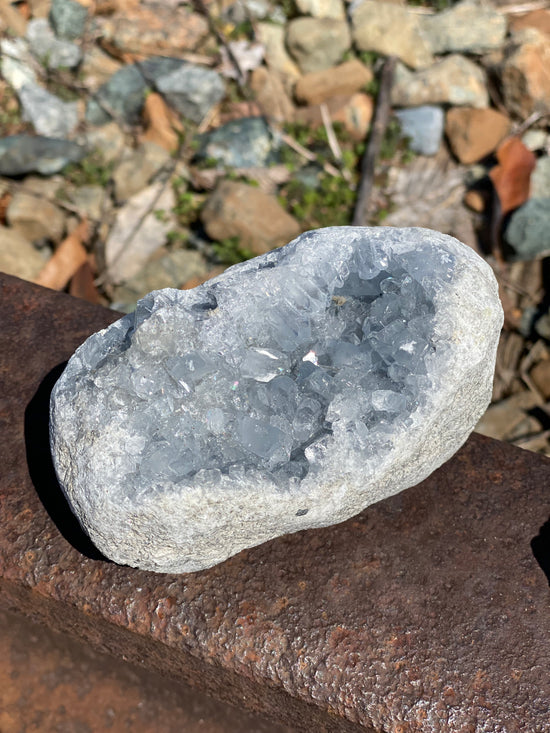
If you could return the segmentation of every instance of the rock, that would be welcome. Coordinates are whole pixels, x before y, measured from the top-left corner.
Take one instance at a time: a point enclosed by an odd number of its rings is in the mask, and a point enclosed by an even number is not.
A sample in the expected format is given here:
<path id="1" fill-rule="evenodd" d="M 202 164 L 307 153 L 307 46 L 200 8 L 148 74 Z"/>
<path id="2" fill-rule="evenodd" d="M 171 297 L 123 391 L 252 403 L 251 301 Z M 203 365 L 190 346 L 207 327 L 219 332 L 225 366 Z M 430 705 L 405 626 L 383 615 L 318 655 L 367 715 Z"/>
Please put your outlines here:
<path id="1" fill-rule="evenodd" d="M 329 68 L 340 61 L 345 52 L 351 48 L 351 36 L 347 22 L 334 20 L 327 18 L 319 18 L 301 17 L 290 21 L 287 27 L 286 38 L 286 44 L 291 55 L 295 60 L 303 73 L 314 72 Z"/>
<path id="2" fill-rule="evenodd" d="M 51 8 L 49 18 L 56 35 L 60 38 L 71 40 L 81 37 L 84 31 L 88 15 L 88 10 L 84 5 L 79 3 L 74 0 L 52 0 Z"/>
<path id="3" fill-rule="evenodd" d="M 433 61 L 433 56 L 427 43 L 421 33 L 419 25 L 419 16 L 408 9 L 399 5 L 375 0 L 364 0 L 351 14 L 353 39 L 355 44 L 361 51 L 372 51 L 385 55 L 395 55 L 405 64 L 413 68 L 421 68 L 429 66 Z"/>
<path id="4" fill-rule="evenodd" d="M 547 146 L 550 146 L 550 136 L 544 130 L 530 129 L 525 132 L 521 138 L 524 145 L 533 152 L 545 150 Z"/>
<path id="5" fill-rule="evenodd" d="M 510 30 L 514 33 L 527 28 L 533 28 L 550 36 L 550 9 L 538 9 L 519 16 L 512 16 L 510 23 Z"/>
<path id="6" fill-rule="evenodd" d="M 225 94 L 225 85 L 221 76 L 215 71 L 185 62 L 179 62 L 178 67 L 166 73 L 159 71 L 151 75 L 154 80 L 157 91 L 163 95 L 169 105 L 186 118 L 198 123 L 202 120 L 214 105 L 221 101 Z M 147 69 L 149 68 L 145 62 L 142 68 Z"/>
<path id="7" fill-rule="evenodd" d="M 27 84 L 19 90 L 18 95 L 22 108 L 23 118 L 31 123 L 38 134 L 49 138 L 68 138 L 78 125 L 78 102 L 65 102 L 45 89 L 35 84 Z"/>
<path id="8" fill-rule="evenodd" d="M 231 56 L 236 60 L 240 70 L 246 79 L 248 79 L 249 73 L 260 66 L 262 64 L 264 55 L 264 48 L 262 44 L 246 40 L 230 41 L 226 47 L 221 48 L 222 65 L 219 69 L 224 78 L 239 79 L 240 75 L 237 71 Z"/>
<path id="9" fill-rule="evenodd" d="M 439 149 L 441 142 L 443 131 L 444 115 L 441 107 L 431 106 L 421 106 L 421 107 L 399 110 L 394 112 L 401 125 L 402 134 L 410 139 L 409 146 L 412 151 L 426 156 L 435 155 Z"/>
<path id="10" fill-rule="evenodd" d="M 290 245 L 235 267 L 193 290 L 158 290 L 139 302 L 137 311 L 88 339 L 70 361 L 52 393 L 50 424 L 52 453 L 59 482 L 80 522 L 100 551 L 115 562 L 161 572 L 190 572 L 209 567 L 244 549 L 283 534 L 345 521 L 371 504 L 420 482 L 461 447 L 490 400 L 497 343 L 503 318 L 495 279 L 487 263 L 458 242 L 432 231 L 338 227 L 306 233 Z"/>
<path id="11" fill-rule="evenodd" d="M 506 227 L 504 235 L 505 243 L 511 248 L 511 252 L 507 252 L 507 259 L 514 261 L 527 261 L 550 255 L 550 198 L 530 198 L 527 202 L 513 212 Z"/>
<path id="12" fill-rule="evenodd" d="M 511 123 L 507 116 L 494 109 L 477 109 L 466 107 L 462 108 L 452 108 L 447 112 L 445 130 L 448 139 L 453 152 L 461 163 L 468 165 L 476 162 L 495 151 L 499 144 L 509 132 Z"/>
<path id="13" fill-rule="evenodd" d="M 123 67 L 112 75 L 110 79 L 99 87 L 96 94 L 102 104 L 98 103 L 95 99 L 90 99 L 87 105 L 86 118 L 89 123 L 95 125 L 101 125 L 111 121 L 112 117 L 107 110 L 111 111 L 125 122 L 131 125 L 139 124 L 145 96 L 148 86 L 142 74 L 134 64 Z"/>
<path id="14" fill-rule="evenodd" d="M 501 47 L 507 32 L 507 23 L 505 15 L 489 5 L 479 0 L 462 0 L 446 10 L 433 15 L 419 16 L 420 32 L 427 41 L 432 53 L 437 54 L 453 52 L 460 52 L 481 54 Z"/>
<path id="15" fill-rule="evenodd" d="M 220 182 L 205 204 L 200 215 L 206 231 L 213 240 L 221 241 L 233 237 L 238 237 L 240 246 L 258 255 L 284 244 L 300 232 L 300 224 L 282 208 L 275 197 L 264 193 L 258 188 L 239 182 L 225 180 Z"/>
<path id="16" fill-rule="evenodd" d="M 129 312 L 135 309 L 137 301 L 153 290 L 165 288 L 179 288 L 192 278 L 201 278 L 207 275 L 208 269 L 207 263 L 202 255 L 196 251 L 180 249 L 152 259 L 133 277 L 125 285 L 114 287 L 113 292 L 113 302 L 117 310 Z"/>
<path id="17" fill-rule="evenodd" d="M 393 105 L 407 107 L 428 104 L 449 104 L 459 106 L 469 106 L 477 108 L 484 108 L 488 106 L 489 100 L 484 75 L 479 66 L 460 55 L 452 55 L 442 59 L 427 69 L 411 73 L 403 64 L 397 64 L 391 98 Z"/>
<path id="18" fill-rule="evenodd" d="M 214 160 L 219 165 L 234 168 L 261 167 L 276 161 L 276 151 L 279 145 L 278 140 L 263 118 L 257 117 L 250 117 L 232 121 L 200 137 L 200 147 L 197 153 L 197 160 Z"/>
<path id="19" fill-rule="evenodd" d="M 119 203 L 125 201 L 135 194 L 142 190 L 170 159 L 170 153 L 165 149 L 151 142 L 143 142 L 137 149 L 129 152 L 121 161 L 113 172 L 113 179 L 116 199 Z"/>
<path id="20" fill-rule="evenodd" d="M 302 103 L 312 105 L 320 104 L 335 96 L 344 95 L 351 95 L 360 90 L 373 80 L 373 74 L 371 70 L 359 61 L 355 59 L 325 70 L 304 75 L 297 81 L 294 91 L 296 99 Z"/>
<path id="21" fill-rule="evenodd" d="M 299 10 L 302 15 L 309 15 L 315 18 L 328 18 L 342 21 L 346 19 L 345 9 L 342 0 L 296 0 L 296 4 Z"/>
<path id="22" fill-rule="evenodd" d="M 289 97 L 286 92 L 280 76 L 278 72 L 263 67 L 259 67 L 252 72 L 250 82 L 250 87 L 254 94 L 262 114 L 269 119 L 278 122 L 291 122 L 294 118 L 294 107 Z"/>
<path id="23" fill-rule="evenodd" d="M 45 175 L 51 175 L 58 172 L 69 163 L 81 161 L 86 152 L 85 148 L 73 142 L 37 136 L 15 135 L 0 139 L 0 175 L 9 176 L 19 176 L 28 173 L 35 172 Z"/>
<path id="24" fill-rule="evenodd" d="M 536 387 L 542 395 L 545 400 L 550 400 L 550 359 L 546 359 L 537 363 L 530 371 L 530 377 Z"/>
<path id="25" fill-rule="evenodd" d="M 257 38 L 264 46 L 264 58 L 269 69 L 279 73 L 285 81 L 290 85 L 301 75 L 298 67 L 286 50 L 285 39 L 285 31 L 284 27 L 264 22 L 258 24 Z"/>
<path id="26" fill-rule="evenodd" d="M 370 125 L 373 113 L 373 102 L 371 97 L 363 93 L 359 92 L 351 96 L 341 96 L 331 97 L 326 103 L 332 121 L 341 123 L 349 134 L 356 140 L 364 140 Z M 301 124 L 317 127 L 324 125 L 319 105 L 313 105 L 303 108 L 296 108 L 295 113 L 295 121 Z"/>
<path id="27" fill-rule="evenodd" d="M 271 22 L 284 23 L 286 18 L 277 3 L 272 3 L 267 0 L 238 0 L 222 10 L 222 18 L 228 22 L 237 25 L 244 23 L 249 19 L 260 20 L 269 18 Z"/>
<path id="28" fill-rule="evenodd" d="M 114 59 L 106 53 L 97 45 L 92 45 L 84 54 L 80 70 L 88 88 L 93 91 L 97 91 L 100 86 L 108 81 L 110 77 L 118 71 L 122 66 L 120 62 Z"/>
<path id="29" fill-rule="evenodd" d="M 49 69 L 67 68 L 71 69 L 76 67 L 79 63 L 82 57 L 82 53 L 79 47 L 69 41 L 56 38 L 48 22 L 45 18 L 39 18 L 28 21 L 26 36 L 34 55 Z"/>
<path id="30" fill-rule="evenodd" d="M 537 159 L 536 165 L 530 179 L 531 186 L 530 191 L 531 198 L 543 198 L 550 199 L 550 157 L 549 155 Z"/>
<path id="31" fill-rule="evenodd" d="M 550 108 L 550 44 L 547 35 L 533 29 L 526 29 L 513 35 L 505 51 L 505 58 L 501 70 L 502 92 L 506 109 L 521 119 L 525 119 L 532 113 L 536 111 L 548 112 Z"/>
<path id="32" fill-rule="evenodd" d="M 45 260 L 38 250 L 19 232 L 0 225 L 0 271 L 27 280 L 34 280 L 37 276 L 45 264 Z"/>
<path id="33" fill-rule="evenodd" d="M 208 34 L 208 23 L 202 15 L 194 12 L 187 6 L 172 7 L 163 2 L 137 3 L 132 7 L 119 10 L 108 16 L 94 18 L 104 49 L 112 51 L 113 55 L 119 57 L 126 54 L 144 57 L 160 54 L 177 56 L 185 51 L 194 51 Z"/>
<path id="34" fill-rule="evenodd" d="M 70 192 L 70 201 L 77 209 L 80 217 L 85 217 L 92 221 L 97 222 L 101 221 L 105 215 L 110 199 L 106 192 L 101 186 L 95 185 L 85 185 L 77 188 Z"/>
<path id="35" fill-rule="evenodd" d="M 23 39 L 19 38 L 12 39 L 6 38 L 0 39 L 1 63 L 1 73 L 3 78 L 16 92 L 26 85 L 37 83 L 37 77 L 32 67 L 34 59 L 29 51 L 27 43 Z"/>
<path id="36" fill-rule="evenodd" d="M 105 244 L 106 276 L 112 284 L 119 284 L 128 280 L 135 276 L 151 256 L 156 251 L 166 243 L 168 232 L 175 228 L 175 220 L 172 212 L 175 204 L 174 194 L 171 186 L 157 182 L 136 194 L 118 211 L 116 219 Z"/>
<path id="37" fill-rule="evenodd" d="M 535 321 L 534 326 L 534 331 L 541 337 L 550 342 L 550 311 L 547 310 L 543 315 L 538 317 Z"/>
<path id="38" fill-rule="evenodd" d="M 125 149 L 125 137 L 117 123 L 113 121 L 95 129 L 88 129 L 85 136 L 87 146 L 99 152 L 103 161 L 107 164 L 113 163 L 120 159 Z"/>
<path id="39" fill-rule="evenodd" d="M 530 421 L 528 411 L 536 407 L 539 403 L 536 395 L 529 391 L 522 391 L 489 407 L 476 426 L 475 430 L 482 435 L 500 440 L 513 440 L 534 430 L 540 430 L 540 424 L 535 420 Z"/>
<path id="40" fill-rule="evenodd" d="M 11 228 L 17 231 L 27 240 L 34 243 L 41 243 L 46 239 L 56 244 L 60 242 L 64 234 L 66 218 L 63 211 L 44 197 L 32 195 L 23 191 L 15 191 L 6 211 L 6 219 Z"/>

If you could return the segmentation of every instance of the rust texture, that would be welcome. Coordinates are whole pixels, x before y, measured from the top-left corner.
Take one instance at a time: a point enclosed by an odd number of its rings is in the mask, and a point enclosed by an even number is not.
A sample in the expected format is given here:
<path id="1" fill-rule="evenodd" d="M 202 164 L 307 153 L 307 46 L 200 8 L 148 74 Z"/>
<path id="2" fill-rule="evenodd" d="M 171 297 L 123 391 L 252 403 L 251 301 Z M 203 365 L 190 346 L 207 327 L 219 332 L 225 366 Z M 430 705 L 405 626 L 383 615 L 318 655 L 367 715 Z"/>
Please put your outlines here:
<path id="1" fill-rule="evenodd" d="M 177 733 L 291 733 L 290 729 L 250 715 L 191 690 L 145 669 L 97 652 L 67 636 L 33 623 L 21 616 L 0 611 L 0 732 L 9 733 Z"/>
<path id="2" fill-rule="evenodd" d="M 264 715 L 298 731 L 344 731 L 474 733 L 545 733 L 550 730 L 550 528 L 550 460 L 474 434 L 456 456 L 420 485 L 369 508 L 345 524 L 286 536 L 246 551 L 209 570 L 187 575 L 162 575 L 117 566 L 101 558 L 81 533 L 62 499 L 52 471 L 47 440 L 47 398 L 61 365 L 88 334 L 115 319 L 113 312 L 0 275 L 2 322 L 0 333 L 0 423 L 2 434 L 0 462 L 0 604 L 85 641 L 96 649 L 150 667 L 221 700 Z"/>

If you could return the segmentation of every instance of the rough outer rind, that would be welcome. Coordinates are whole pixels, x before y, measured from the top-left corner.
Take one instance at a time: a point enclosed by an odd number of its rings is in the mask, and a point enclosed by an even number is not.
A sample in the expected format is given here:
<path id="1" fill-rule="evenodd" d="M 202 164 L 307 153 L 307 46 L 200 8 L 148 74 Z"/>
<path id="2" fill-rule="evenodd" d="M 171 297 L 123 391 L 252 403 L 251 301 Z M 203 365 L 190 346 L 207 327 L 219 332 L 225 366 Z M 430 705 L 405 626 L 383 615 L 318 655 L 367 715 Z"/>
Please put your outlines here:
<path id="1" fill-rule="evenodd" d="M 276 261 L 301 246 L 317 247 L 324 236 L 338 239 L 343 244 L 355 235 L 366 235 L 381 242 L 388 238 L 395 254 L 406 252 L 423 243 L 442 248 L 458 258 L 452 281 L 434 289 L 435 331 L 445 332 L 448 319 L 452 319 L 452 336 L 445 354 L 437 358 L 446 371 L 439 384 L 429 393 L 425 405 L 413 412 L 411 426 L 395 430 L 392 449 L 381 460 L 369 459 L 359 466 L 342 466 L 338 456 L 326 462 L 322 481 L 307 475 L 297 491 L 274 492 L 250 483 L 233 487 L 229 478 L 218 490 L 186 487 L 185 492 L 148 493 L 135 502 L 112 493 L 116 477 L 109 476 L 107 452 L 110 440 L 126 440 L 128 436 L 103 436 L 96 431 L 76 440 L 77 412 L 69 384 L 83 368 L 78 349 L 52 393 L 50 434 L 54 462 L 60 483 L 76 516 L 99 550 L 116 562 L 159 572 L 190 572 L 209 567 L 242 550 L 285 533 L 342 522 L 369 505 L 418 483 L 453 455 L 468 437 L 490 400 L 495 357 L 502 317 L 496 281 L 489 266 L 469 248 L 452 238 L 433 231 L 416 228 L 407 229 L 334 227 L 301 236 L 285 248 L 232 268 L 211 283 L 224 279 L 239 288 L 247 272 L 256 270 L 259 261 Z M 188 303 L 200 299 L 208 283 L 194 290 L 177 294 Z M 108 327 L 125 330 L 131 315 Z M 109 328 L 90 338 L 100 340 Z M 296 514 L 307 507 L 307 515 Z"/>

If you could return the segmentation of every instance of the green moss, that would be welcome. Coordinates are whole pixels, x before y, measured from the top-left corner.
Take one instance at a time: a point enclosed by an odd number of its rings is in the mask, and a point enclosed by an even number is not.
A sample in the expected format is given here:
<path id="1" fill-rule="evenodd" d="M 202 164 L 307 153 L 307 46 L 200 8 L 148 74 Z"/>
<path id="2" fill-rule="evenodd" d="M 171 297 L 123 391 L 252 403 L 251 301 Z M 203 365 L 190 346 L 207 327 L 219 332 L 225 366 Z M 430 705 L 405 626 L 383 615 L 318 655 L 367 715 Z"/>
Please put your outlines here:
<path id="1" fill-rule="evenodd" d="M 227 238 L 218 242 L 213 242 L 212 247 L 217 259 L 224 264 L 231 265 L 248 260 L 254 257 L 254 253 L 240 245 L 239 237 L 236 236 Z"/>
<path id="2" fill-rule="evenodd" d="M 186 181 L 179 177 L 175 177 L 172 182 L 172 185 L 176 201 L 173 211 L 180 226 L 187 227 L 194 223 L 197 219 L 205 196 L 188 190 Z"/>
<path id="3" fill-rule="evenodd" d="M 114 167 L 114 163 L 107 163 L 99 151 L 93 151 L 79 162 L 67 165 L 63 172 L 66 180 L 76 186 L 91 185 L 97 185 L 104 187 L 109 183 L 112 173 Z"/>

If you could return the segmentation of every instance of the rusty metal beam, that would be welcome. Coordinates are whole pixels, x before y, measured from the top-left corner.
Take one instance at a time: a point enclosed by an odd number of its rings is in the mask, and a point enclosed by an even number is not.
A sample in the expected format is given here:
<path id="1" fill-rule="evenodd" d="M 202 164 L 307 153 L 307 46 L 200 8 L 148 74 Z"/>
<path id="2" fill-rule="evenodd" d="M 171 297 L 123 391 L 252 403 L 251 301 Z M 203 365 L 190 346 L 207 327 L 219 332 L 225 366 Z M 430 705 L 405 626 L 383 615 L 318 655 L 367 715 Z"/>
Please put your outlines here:
<path id="1" fill-rule="evenodd" d="M 422 484 L 376 505 L 342 525 L 287 536 L 246 551 L 212 569 L 189 575 L 160 575 L 114 565 L 101 558 L 80 531 L 61 496 L 54 477 L 47 443 L 48 395 L 61 365 L 88 334 L 115 319 L 113 312 L 0 275 L 1 326 L 0 331 L 0 604 L 124 659 L 128 659 L 200 689 L 212 697 L 272 718 L 296 731 L 370 731 L 400 733 L 501 731 L 507 733 L 550 731 L 550 593 L 546 574 L 550 569 L 550 497 L 550 460 L 474 434 L 457 455 Z"/>

